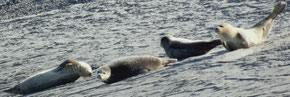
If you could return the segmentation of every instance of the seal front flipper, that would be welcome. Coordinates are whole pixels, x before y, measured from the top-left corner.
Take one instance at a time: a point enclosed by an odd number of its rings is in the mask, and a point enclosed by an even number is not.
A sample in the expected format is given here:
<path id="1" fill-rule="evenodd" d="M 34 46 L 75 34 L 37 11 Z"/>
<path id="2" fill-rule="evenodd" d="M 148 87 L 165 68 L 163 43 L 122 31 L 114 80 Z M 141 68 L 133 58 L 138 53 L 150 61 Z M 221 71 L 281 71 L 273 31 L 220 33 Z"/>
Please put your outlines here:
<path id="1" fill-rule="evenodd" d="M 64 68 L 65 68 L 65 65 L 69 63 L 69 60 L 67 60 L 65 61 L 58 66 L 54 71 L 57 71 L 55 72 L 60 71 Z"/>
<path id="2" fill-rule="evenodd" d="M 139 69 L 135 71 L 135 74 L 139 74 L 146 73 L 150 72 L 150 69 L 146 68 L 142 69 Z"/>
<path id="3" fill-rule="evenodd" d="M 249 48 L 251 46 L 255 46 L 250 44 L 252 44 L 252 43 L 246 40 L 245 36 L 243 34 L 239 33 L 237 35 L 237 40 L 238 38 L 241 42 L 242 49 L 243 48 Z"/>
<path id="4" fill-rule="evenodd" d="M 74 64 L 78 64 L 75 60 L 71 59 L 69 59 L 65 61 L 58 66 L 55 70 L 57 73 L 57 71 L 61 71 L 63 69 L 68 66 L 72 66 Z"/>
<path id="5" fill-rule="evenodd" d="M 223 43 L 222 41 L 222 45 L 229 51 L 233 51 L 237 49 L 233 49 L 230 45 L 229 46 L 225 40 Z"/>

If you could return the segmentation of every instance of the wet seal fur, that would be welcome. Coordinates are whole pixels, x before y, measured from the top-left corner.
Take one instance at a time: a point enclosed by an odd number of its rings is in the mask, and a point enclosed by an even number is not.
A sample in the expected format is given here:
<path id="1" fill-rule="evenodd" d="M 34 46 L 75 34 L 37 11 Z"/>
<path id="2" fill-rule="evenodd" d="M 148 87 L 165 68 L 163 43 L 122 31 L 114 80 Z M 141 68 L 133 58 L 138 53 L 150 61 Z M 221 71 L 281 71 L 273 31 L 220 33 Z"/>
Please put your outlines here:
<path id="1" fill-rule="evenodd" d="M 209 51 L 217 46 L 222 44 L 220 40 L 221 39 L 203 40 L 191 40 L 179 38 L 176 38 L 170 35 L 167 35 L 161 38 L 161 45 L 165 51 L 168 56 L 168 57 L 172 58 L 176 58 L 179 60 L 181 60 L 190 57 L 203 55 L 209 52 Z"/>
<path id="2" fill-rule="evenodd" d="M 278 14 L 282 12 L 287 4 L 286 2 L 279 2 L 275 7 L 272 13 L 267 17 L 252 27 L 248 29 L 238 28 L 234 27 L 231 25 L 227 23 L 224 23 L 220 25 L 216 28 L 216 31 L 222 41 L 223 45 L 227 50 L 231 51 L 236 50 L 242 48 L 247 48 L 263 44 L 264 41 L 267 36 L 270 32 L 272 28 L 274 21 Z"/>
<path id="3" fill-rule="evenodd" d="M 168 66 L 169 63 L 172 63 L 177 61 L 177 59 L 165 58 L 160 58 L 152 56 L 129 56 L 131 57 L 126 57 L 114 60 L 115 61 L 110 62 L 110 64 L 103 66 L 99 67 L 97 74 L 98 79 L 108 84 L 120 81 L 130 77 L 135 76 L 139 74 L 145 73 L 163 68 L 164 67 Z"/>
<path id="4" fill-rule="evenodd" d="M 75 60 L 69 59 L 60 64 L 58 67 L 41 72 L 31 76 L 24 80 L 14 87 L 4 91 L 9 93 L 24 94 L 28 94 L 41 91 L 49 88 L 64 84 L 73 82 L 75 81 L 82 76 L 83 77 L 88 77 L 92 76 L 92 69 L 90 65 L 84 62 L 79 61 L 81 62 Z"/>

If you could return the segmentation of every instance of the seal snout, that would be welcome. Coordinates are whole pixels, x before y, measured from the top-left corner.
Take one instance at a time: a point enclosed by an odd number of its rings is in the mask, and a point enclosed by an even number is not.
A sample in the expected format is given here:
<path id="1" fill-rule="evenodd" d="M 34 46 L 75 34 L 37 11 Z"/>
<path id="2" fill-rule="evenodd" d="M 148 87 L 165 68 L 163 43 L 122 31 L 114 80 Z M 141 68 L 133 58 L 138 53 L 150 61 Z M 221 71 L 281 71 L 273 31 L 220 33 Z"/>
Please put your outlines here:
<path id="1" fill-rule="evenodd" d="M 99 79 L 101 79 L 101 75 L 98 74 L 97 77 Z"/>
<path id="2" fill-rule="evenodd" d="M 170 37 L 173 37 L 168 35 L 161 38 L 161 46 L 163 47 L 169 44 L 170 40 Z"/>
<path id="3" fill-rule="evenodd" d="M 99 67 L 99 69 L 97 71 L 97 78 L 101 80 L 102 81 L 106 81 L 110 78 L 111 74 L 111 69 L 110 68 L 106 66 L 101 66 L 103 67 Z"/>
<path id="4" fill-rule="evenodd" d="M 89 72 L 88 77 L 90 77 L 94 74 L 90 73 Z"/>
<path id="5" fill-rule="evenodd" d="M 215 29 L 216 33 L 223 33 L 228 29 L 232 27 L 231 25 L 227 23 L 225 23 L 218 25 Z"/>
<path id="6" fill-rule="evenodd" d="M 218 33 L 220 33 L 220 29 L 224 27 L 223 23 L 222 25 L 217 25 L 219 26 L 215 28 L 215 32 Z"/>
<path id="7" fill-rule="evenodd" d="M 217 26 L 215 29 L 216 34 L 217 33 L 219 32 L 219 28 Z"/>

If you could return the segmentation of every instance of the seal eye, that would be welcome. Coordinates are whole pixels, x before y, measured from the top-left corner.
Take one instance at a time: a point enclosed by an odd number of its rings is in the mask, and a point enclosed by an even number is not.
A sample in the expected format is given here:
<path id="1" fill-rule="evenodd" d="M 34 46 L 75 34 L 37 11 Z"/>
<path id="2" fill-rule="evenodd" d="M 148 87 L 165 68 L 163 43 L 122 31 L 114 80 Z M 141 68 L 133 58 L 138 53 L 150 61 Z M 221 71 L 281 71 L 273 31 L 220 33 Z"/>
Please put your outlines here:
<path id="1" fill-rule="evenodd" d="M 223 25 L 219 25 L 219 27 L 225 27 Z"/>

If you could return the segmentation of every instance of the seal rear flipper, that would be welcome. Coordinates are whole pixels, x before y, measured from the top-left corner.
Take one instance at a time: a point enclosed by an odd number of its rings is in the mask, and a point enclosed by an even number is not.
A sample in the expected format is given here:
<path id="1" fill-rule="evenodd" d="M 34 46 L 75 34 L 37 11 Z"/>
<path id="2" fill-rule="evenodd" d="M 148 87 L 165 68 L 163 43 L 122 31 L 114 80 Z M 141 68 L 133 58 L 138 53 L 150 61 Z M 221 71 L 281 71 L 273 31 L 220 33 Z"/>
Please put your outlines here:
<path id="1" fill-rule="evenodd" d="M 273 22 L 274 20 L 278 15 L 279 14 L 284 10 L 287 4 L 286 2 L 281 2 L 277 4 L 274 9 L 272 13 L 267 17 L 256 24 L 251 28 L 256 30 L 258 30 L 253 32 L 260 33 L 262 32 L 263 33 L 263 37 L 265 37 L 270 31 L 272 27 Z"/>
<path id="2" fill-rule="evenodd" d="M 162 64 L 165 66 L 173 65 L 169 63 L 173 63 L 178 61 L 179 60 L 172 58 L 162 58 L 161 61 L 162 59 Z"/>
<path id="3" fill-rule="evenodd" d="M 17 86 L 15 86 L 12 88 L 5 90 L 4 91 L 4 92 L 17 94 L 21 94 L 20 89 L 18 84 Z"/>
<path id="4" fill-rule="evenodd" d="M 284 10 L 287 4 L 286 2 L 279 2 L 275 7 L 273 11 L 267 18 L 275 19 L 277 16 L 279 14 Z"/>

